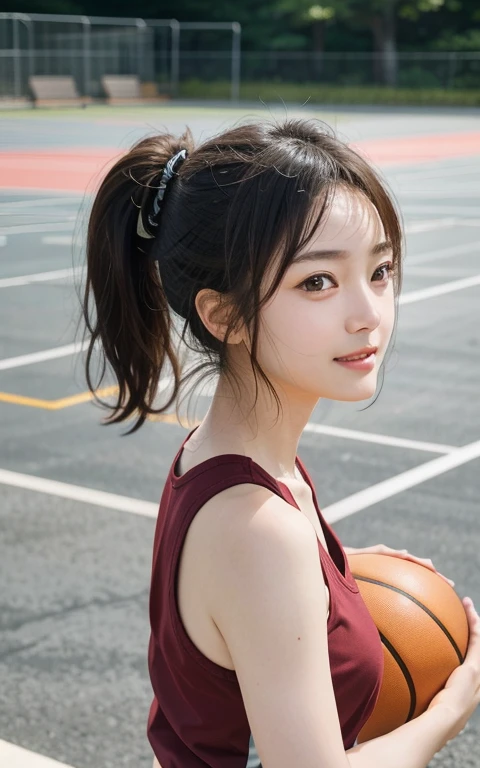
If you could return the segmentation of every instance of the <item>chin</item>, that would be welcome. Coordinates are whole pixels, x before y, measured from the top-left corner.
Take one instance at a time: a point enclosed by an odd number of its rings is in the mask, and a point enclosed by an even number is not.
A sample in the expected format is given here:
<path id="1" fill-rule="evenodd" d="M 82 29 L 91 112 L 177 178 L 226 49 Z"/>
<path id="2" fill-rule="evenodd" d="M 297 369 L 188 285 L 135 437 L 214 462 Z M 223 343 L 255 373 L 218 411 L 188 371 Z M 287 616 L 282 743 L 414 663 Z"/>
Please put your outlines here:
<path id="1" fill-rule="evenodd" d="M 332 399 L 342 402 L 357 402 L 370 399 L 375 395 L 377 387 L 377 378 L 375 375 L 375 379 L 358 382 L 357 386 L 338 388 L 331 398 Z"/>

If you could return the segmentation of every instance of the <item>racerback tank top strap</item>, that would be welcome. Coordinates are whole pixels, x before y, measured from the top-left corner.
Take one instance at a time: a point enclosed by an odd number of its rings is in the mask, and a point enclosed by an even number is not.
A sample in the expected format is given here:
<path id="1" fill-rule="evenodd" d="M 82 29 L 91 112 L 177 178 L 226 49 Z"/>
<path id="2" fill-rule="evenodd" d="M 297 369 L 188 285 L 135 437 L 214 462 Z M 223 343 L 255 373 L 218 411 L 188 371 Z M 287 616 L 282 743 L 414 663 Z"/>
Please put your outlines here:
<path id="1" fill-rule="evenodd" d="M 287 485 L 271 476 L 262 466 L 249 457 L 239 454 L 221 454 L 207 459 L 181 475 L 177 475 L 177 465 L 185 444 L 198 427 L 195 427 L 184 439 L 174 459 L 170 475 L 170 480 L 173 488 L 182 491 L 183 505 L 185 519 L 180 527 L 182 532 L 186 531 L 197 511 L 213 497 L 220 492 L 230 487 L 241 484 L 251 484 L 260 485 L 270 490 L 298 509 L 298 504 Z M 331 591 L 330 581 L 332 577 L 343 587 L 353 592 L 358 592 L 358 587 L 348 567 L 348 561 L 338 538 L 323 516 L 319 507 L 314 486 L 302 461 L 296 455 L 296 465 L 305 481 L 311 489 L 315 509 L 327 543 L 327 550 L 317 537 L 321 563 L 327 585 Z"/>

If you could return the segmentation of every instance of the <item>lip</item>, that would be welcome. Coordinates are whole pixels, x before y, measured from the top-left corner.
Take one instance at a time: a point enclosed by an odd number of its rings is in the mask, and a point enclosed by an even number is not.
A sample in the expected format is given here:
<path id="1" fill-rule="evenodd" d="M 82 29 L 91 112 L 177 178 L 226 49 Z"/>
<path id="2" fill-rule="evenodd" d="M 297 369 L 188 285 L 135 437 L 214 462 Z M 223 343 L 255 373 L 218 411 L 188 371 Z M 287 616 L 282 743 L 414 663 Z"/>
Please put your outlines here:
<path id="1" fill-rule="evenodd" d="M 349 354 L 348 357 L 354 357 L 359 355 L 366 354 L 367 357 L 355 360 L 343 360 L 339 358 L 335 358 L 335 362 L 343 366 L 352 370 L 364 371 L 369 371 L 375 368 L 377 347 L 368 347 Z"/>

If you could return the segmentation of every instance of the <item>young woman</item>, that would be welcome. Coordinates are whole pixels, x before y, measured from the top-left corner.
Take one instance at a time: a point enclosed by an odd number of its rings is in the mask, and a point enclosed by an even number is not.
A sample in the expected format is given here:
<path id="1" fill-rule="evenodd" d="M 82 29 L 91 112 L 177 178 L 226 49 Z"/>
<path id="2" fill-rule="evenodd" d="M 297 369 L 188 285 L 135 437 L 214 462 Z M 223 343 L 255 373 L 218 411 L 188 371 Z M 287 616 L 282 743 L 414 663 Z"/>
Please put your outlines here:
<path id="1" fill-rule="evenodd" d="M 171 465 L 163 491 L 155 535 L 150 600 L 151 635 L 148 658 L 154 697 L 148 721 L 148 737 L 160 768 L 424 768 L 436 752 L 461 731 L 480 700 L 480 620 L 469 599 L 464 599 L 472 636 L 467 657 L 424 714 L 387 735 L 359 745 L 356 737 L 375 706 L 383 671 L 383 656 L 379 637 L 350 571 L 343 546 L 320 512 L 311 478 L 296 452 L 301 434 L 320 398 L 359 402 L 374 396 L 393 334 L 401 275 L 402 236 L 399 221 L 388 192 L 369 164 L 317 120 L 287 119 L 281 124 L 264 121 L 239 125 L 195 147 L 189 129 L 179 138 L 164 134 L 140 140 L 108 173 L 95 198 L 88 231 L 88 273 L 84 312 L 91 338 L 86 372 L 92 392 L 101 383 L 90 371 L 97 346 L 118 380 L 118 398 L 107 421 L 111 423 L 136 418 L 131 433 L 151 414 L 165 412 L 177 401 L 179 386 L 203 369 L 219 378 L 208 414 L 183 441 Z M 183 376 L 173 339 L 175 324 L 184 319 L 182 338 L 205 361 Z M 174 389 L 161 407 L 154 407 L 161 376 L 171 372 Z M 379 545 L 372 549 L 415 559 L 433 568 L 432 563 Z"/>

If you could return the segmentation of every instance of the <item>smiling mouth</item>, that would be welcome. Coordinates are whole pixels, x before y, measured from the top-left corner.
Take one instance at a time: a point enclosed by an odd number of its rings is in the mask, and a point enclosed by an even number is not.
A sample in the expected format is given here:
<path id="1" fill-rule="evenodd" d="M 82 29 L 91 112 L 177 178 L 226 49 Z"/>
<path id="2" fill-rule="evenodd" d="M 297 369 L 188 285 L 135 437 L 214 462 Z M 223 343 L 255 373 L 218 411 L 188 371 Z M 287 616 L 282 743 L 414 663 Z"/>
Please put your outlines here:
<path id="1" fill-rule="evenodd" d="M 333 359 L 339 362 L 348 362 L 352 361 L 365 359 L 372 356 L 376 354 L 378 348 L 373 347 L 367 350 L 360 350 L 356 353 L 349 356 L 335 358 Z"/>

